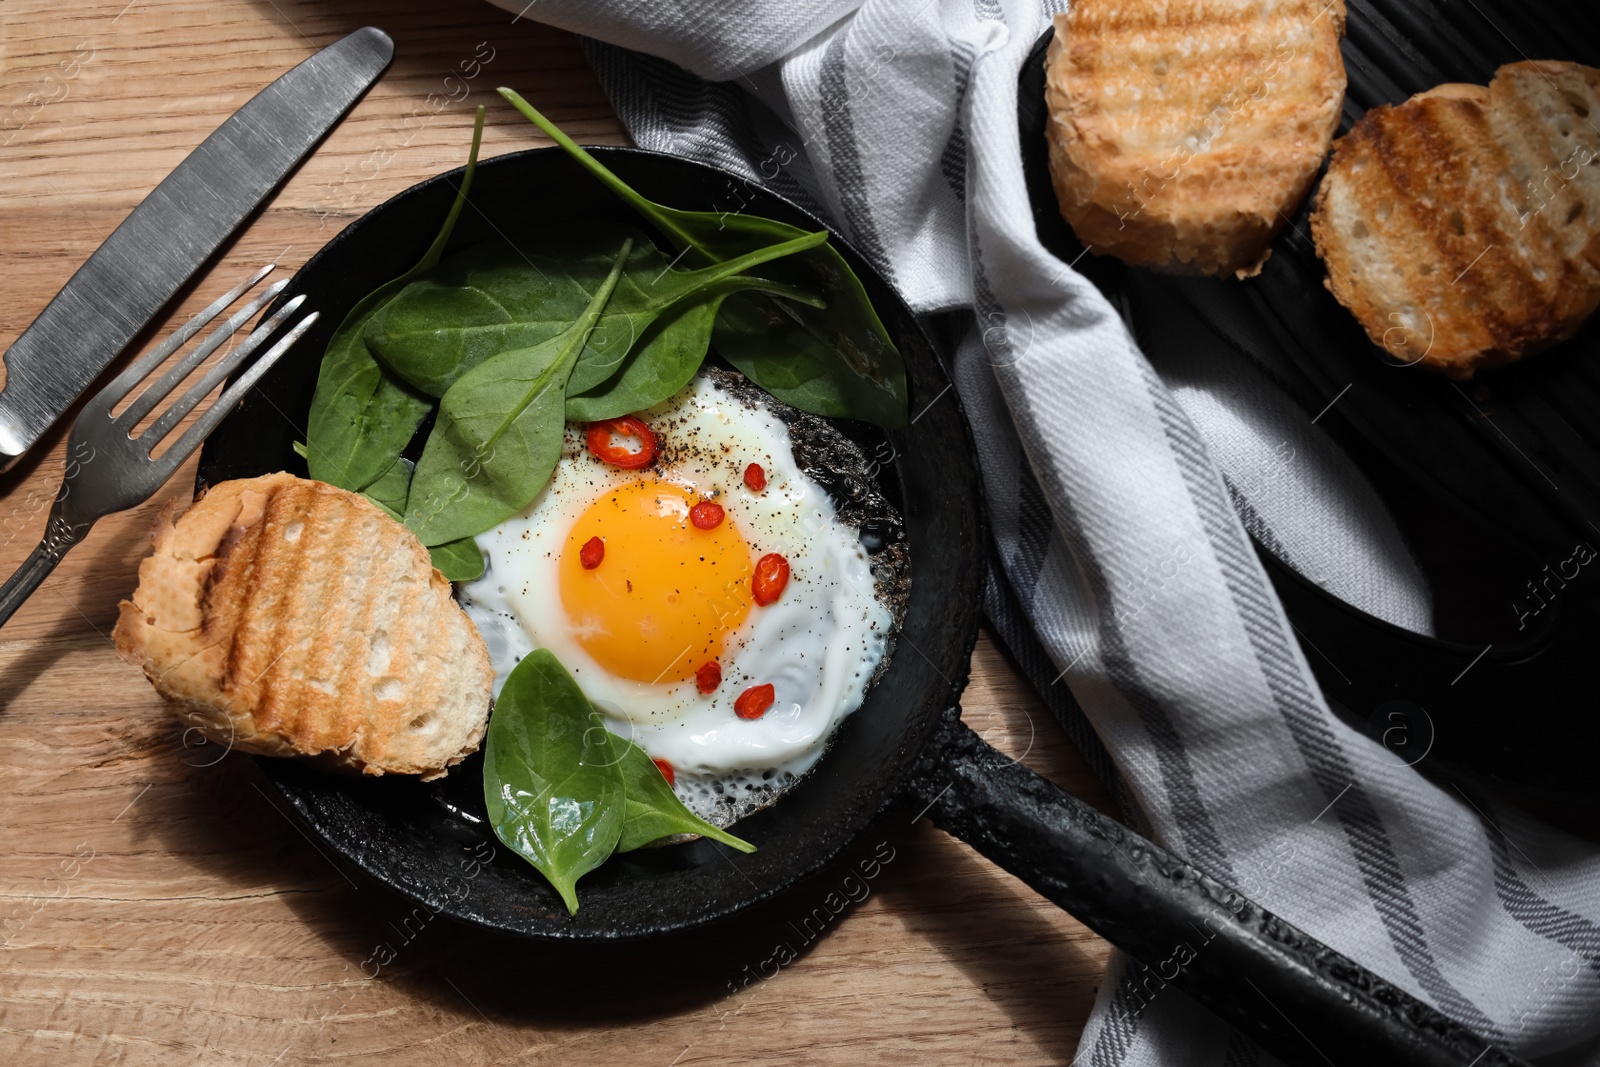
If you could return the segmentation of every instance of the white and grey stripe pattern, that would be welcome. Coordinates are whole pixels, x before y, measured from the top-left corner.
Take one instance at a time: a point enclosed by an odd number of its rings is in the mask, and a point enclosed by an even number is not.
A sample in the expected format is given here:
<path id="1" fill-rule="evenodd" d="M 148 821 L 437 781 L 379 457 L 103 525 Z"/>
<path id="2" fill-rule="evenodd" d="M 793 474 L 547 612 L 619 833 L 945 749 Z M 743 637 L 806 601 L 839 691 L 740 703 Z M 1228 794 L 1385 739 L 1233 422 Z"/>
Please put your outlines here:
<path id="1" fill-rule="evenodd" d="M 955 382 L 975 426 L 992 520 L 995 567 L 985 601 L 997 629 L 1140 830 L 1483 1035 L 1526 1058 L 1600 1065 L 1600 851 L 1481 796 L 1429 781 L 1330 713 L 1250 544 L 1233 499 L 1243 501 L 1257 535 L 1277 539 L 1303 568 L 1355 604 L 1415 628 L 1426 624 L 1426 593 L 1374 497 L 1269 383 L 1211 377 L 1204 359 L 1180 369 L 1151 366 L 1098 290 L 1038 244 L 1020 167 L 1016 75 L 1051 14 L 1035 0 L 850 0 L 804 16 L 777 0 L 684 0 L 646 16 L 618 0 L 540 0 L 536 17 L 595 37 L 588 54 L 638 144 L 717 163 L 819 211 L 889 275 L 914 308 L 960 324 L 952 343 Z M 1077 1060 L 1093 1065 L 1247 1065 L 1271 1060 L 1135 961 L 1118 957 L 1101 991 Z M 1264 426 L 1296 442 L 1293 478 L 1310 493 L 1261 492 L 1250 462 Z"/>

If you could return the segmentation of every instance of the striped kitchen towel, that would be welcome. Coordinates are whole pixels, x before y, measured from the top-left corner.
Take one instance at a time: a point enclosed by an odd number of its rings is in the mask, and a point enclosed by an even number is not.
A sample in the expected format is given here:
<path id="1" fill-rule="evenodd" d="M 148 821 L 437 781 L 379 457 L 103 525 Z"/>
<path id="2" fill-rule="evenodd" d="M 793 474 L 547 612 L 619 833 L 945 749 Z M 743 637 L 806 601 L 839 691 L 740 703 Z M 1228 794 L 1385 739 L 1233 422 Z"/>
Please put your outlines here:
<path id="1" fill-rule="evenodd" d="M 496 0 L 509 9 L 587 35 L 590 58 L 623 121 L 639 145 L 719 164 L 832 220 L 921 313 L 955 312 L 962 327 L 953 348 L 954 379 L 978 440 L 994 539 L 988 608 L 997 630 L 1114 790 L 1132 825 L 1507 1050 L 1555 1064 L 1600 1064 L 1600 851 L 1475 792 L 1431 781 L 1330 712 L 1245 531 L 1285 546 L 1300 568 L 1351 603 L 1416 631 L 1429 627 L 1429 594 L 1378 499 L 1319 430 L 1269 383 L 1207 343 L 1198 324 L 1165 323 L 1195 339 L 1181 366 L 1153 366 L 1100 292 L 1037 241 L 1020 163 L 1018 71 L 1054 12 L 1036 0 L 678 0 L 670 5 L 604 0 Z M 1110 1065 L 1242 1065 L 1270 1058 L 1133 961 L 1115 958 L 1075 1062 Z"/>

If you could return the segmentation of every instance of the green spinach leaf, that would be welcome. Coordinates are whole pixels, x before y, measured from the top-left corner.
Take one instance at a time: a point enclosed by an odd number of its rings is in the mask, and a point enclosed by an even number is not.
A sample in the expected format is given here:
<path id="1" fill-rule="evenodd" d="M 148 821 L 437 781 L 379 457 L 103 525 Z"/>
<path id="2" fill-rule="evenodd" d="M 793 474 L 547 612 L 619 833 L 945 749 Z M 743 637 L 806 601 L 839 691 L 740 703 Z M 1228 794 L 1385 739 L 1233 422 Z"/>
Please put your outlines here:
<path id="1" fill-rule="evenodd" d="M 440 230 L 420 261 L 405 273 L 371 293 L 352 308 L 333 335 L 321 363 L 307 424 L 307 457 L 310 477 L 353 491 L 362 491 L 385 474 L 416 432 L 433 405 L 429 399 L 384 370 L 365 344 L 364 331 L 368 320 L 411 279 L 434 267 L 439 261 L 470 191 L 481 141 L 485 110 L 479 107 L 465 175 Z"/>
<path id="2" fill-rule="evenodd" d="M 859 279 L 832 245 L 824 245 L 801 256 L 772 265 L 762 272 L 773 279 L 822 296 L 826 306 L 810 309 L 768 296 L 740 295 L 727 301 L 712 340 L 718 350 L 750 378 L 785 402 L 824 416 L 858 418 L 893 430 L 905 426 L 909 415 L 904 364 L 870 302 Z M 804 232 L 780 221 L 737 212 L 691 212 L 670 208 L 644 198 L 573 141 L 513 90 L 500 88 L 503 97 L 670 240 L 679 251 L 693 249 L 704 262 L 721 262 Z M 826 387 L 814 380 L 826 376 Z"/>
<path id="3" fill-rule="evenodd" d="M 433 566 L 441 572 L 445 578 L 453 582 L 471 581 L 481 576 L 485 569 L 484 557 L 474 538 L 467 537 L 428 548 Z"/>
<path id="4" fill-rule="evenodd" d="M 559 457 L 564 435 L 564 400 L 567 381 L 589 335 L 616 286 L 632 249 L 632 240 L 625 240 L 610 272 L 581 315 L 562 332 L 531 347 L 496 354 L 461 377 L 441 398 L 439 413 L 413 477 L 405 520 L 426 546 L 433 546 L 481 533 L 525 508 L 545 485 Z"/>
<path id="5" fill-rule="evenodd" d="M 811 296 L 768 281 L 741 274 L 710 286 L 698 294 L 677 302 L 652 322 L 607 379 L 593 386 L 578 381 L 578 370 L 569 384 L 565 418 L 571 421 L 593 421 L 615 417 L 647 409 L 671 397 L 690 381 L 701 365 L 708 350 L 719 308 L 733 291 L 752 289 L 782 294 L 806 302 Z"/>
<path id="6" fill-rule="evenodd" d="M 608 273 L 618 243 L 633 239 L 636 249 L 582 352 L 568 386 L 568 393 L 585 393 L 614 375 L 626 359 L 649 366 L 666 359 L 673 368 L 656 376 L 672 377 L 692 345 L 685 318 L 674 333 L 672 344 L 642 352 L 635 343 L 649 336 L 653 321 L 688 300 L 720 300 L 728 294 L 750 288 L 778 292 L 800 302 L 817 303 L 817 298 L 792 287 L 747 275 L 743 271 L 780 257 L 806 251 L 826 241 L 826 232 L 807 234 L 695 272 L 676 270 L 639 229 L 621 224 L 595 223 L 555 228 L 533 242 L 515 247 L 491 241 L 459 253 L 407 286 L 370 319 L 363 335 L 369 347 L 388 368 L 423 393 L 442 396 L 461 376 L 500 352 L 532 346 L 563 331 L 582 311 Z M 711 318 L 706 318 L 688 376 L 696 370 L 710 342 Z"/>
<path id="7" fill-rule="evenodd" d="M 625 822 L 625 780 L 603 722 L 569 674 L 548 650 L 538 649 L 522 659 L 507 678 L 490 720 L 487 733 L 483 778 L 484 797 L 490 821 L 499 839 L 538 869 L 557 890 L 571 915 L 579 908 L 574 886 L 581 877 L 598 866 L 613 852 Z"/>
<path id="8" fill-rule="evenodd" d="M 414 464 L 400 456 L 396 456 L 388 468 L 360 493 L 394 518 L 402 521 L 410 485 Z"/>
<path id="9" fill-rule="evenodd" d="M 613 735 L 612 742 L 624 780 L 626 803 L 626 819 L 615 850 L 619 852 L 630 851 L 664 837 L 682 833 L 697 834 L 721 842 L 746 853 L 756 851 L 754 846 L 696 816 L 683 804 L 649 756 L 637 745 L 626 739 Z"/>
<path id="10" fill-rule="evenodd" d="M 463 374 L 500 352 L 530 347 L 562 332 L 579 317 L 611 269 L 619 244 L 630 238 L 635 244 L 622 285 L 638 272 L 654 278 L 668 263 L 636 227 L 607 223 L 560 226 L 533 241 L 512 246 L 502 241 L 485 242 L 452 255 L 435 269 L 411 282 L 376 314 L 365 329 L 369 347 L 386 366 L 417 389 L 431 396 L 442 396 Z M 614 331 L 598 328 L 587 346 L 604 346 Z"/>
<path id="11" fill-rule="evenodd" d="M 782 302 L 737 293 L 723 303 L 712 334 L 712 345 L 729 363 L 775 397 L 796 408 L 818 414 L 859 419 L 887 429 L 899 429 L 908 423 L 903 371 L 887 391 L 865 386 L 876 358 L 858 349 L 850 332 L 843 328 L 834 334 L 835 344 L 825 348 L 819 344 L 812 322 L 804 322 L 787 313 Z"/>

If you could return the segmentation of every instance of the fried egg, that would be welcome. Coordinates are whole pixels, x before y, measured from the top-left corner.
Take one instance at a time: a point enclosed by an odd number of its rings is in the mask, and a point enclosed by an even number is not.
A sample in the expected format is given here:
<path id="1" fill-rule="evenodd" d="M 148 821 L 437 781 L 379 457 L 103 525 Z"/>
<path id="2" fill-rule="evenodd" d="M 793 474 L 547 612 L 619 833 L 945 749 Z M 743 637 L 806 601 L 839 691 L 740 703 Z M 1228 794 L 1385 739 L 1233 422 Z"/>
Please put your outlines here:
<path id="1" fill-rule="evenodd" d="M 476 538 L 487 560 L 484 576 L 459 587 L 461 602 L 488 642 L 499 687 L 516 662 L 535 647 L 548 648 L 562 662 L 613 730 L 672 766 L 680 798 L 701 816 L 721 826 L 764 805 L 816 762 L 837 725 L 857 708 L 887 652 L 894 621 L 858 529 L 842 522 L 828 492 L 796 463 L 788 425 L 771 412 L 703 373 L 670 400 L 637 416 L 659 437 L 659 453 L 648 469 L 621 470 L 591 452 L 582 425 L 568 425 L 561 458 L 549 484 L 524 512 Z M 756 565 L 772 553 L 788 562 L 789 578 L 775 602 L 763 603 Z M 748 689 L 771 685 L 772 703 L 755 717 L 742 717 L 736 705 Z M 693 521 L 692 511 L 707 501 L 721 508 L 721 520 L 707 529 Z M 759 465 L 766 483 L 745 481 L 750 464 Z M 709 663 L 721 677 L 709 692 L 703 691 Z"/>

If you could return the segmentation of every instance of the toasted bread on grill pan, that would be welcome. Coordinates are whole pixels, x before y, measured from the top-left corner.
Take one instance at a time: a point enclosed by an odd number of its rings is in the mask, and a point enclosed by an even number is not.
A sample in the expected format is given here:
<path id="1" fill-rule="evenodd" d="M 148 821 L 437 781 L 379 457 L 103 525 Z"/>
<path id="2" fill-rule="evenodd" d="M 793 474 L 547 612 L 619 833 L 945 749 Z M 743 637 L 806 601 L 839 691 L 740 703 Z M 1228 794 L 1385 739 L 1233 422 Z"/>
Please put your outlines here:
<path id="1" fill-rule="evenodd" d="M 1573 334 L 1600 302 L 1600 103 L 1600 71 L 1565 62 L 1531 61 L 1502 66 L 1489 86 L 1444 84 L 1392 107 L 1373 108 L 1337 143 L 1312 216 L 1312 237 L 1328 268 L 1327 287 L 1357 317 L 1373 342 L 1405 362 L 1421 362 L 1457 379 L 1521 358 Z"/>
<path id="2" fill-rule="evenodd" d="M 1046 64 L 1047 131 L 1051 175 L 1062 213 L 1089 250 L 1135 264 L 1181 273 L 1253 275 L 1270 255 L 1268 245 L 1306 195 L 1337 127 L 1346 78 L 1339 48 L 1345 17 L 1343 0 L 1279 0 L 1264 6 L 1252 0 L 1177 0 L 1154 4 L 1137 0 L 1077 0 L 1056 21 Z"/>

